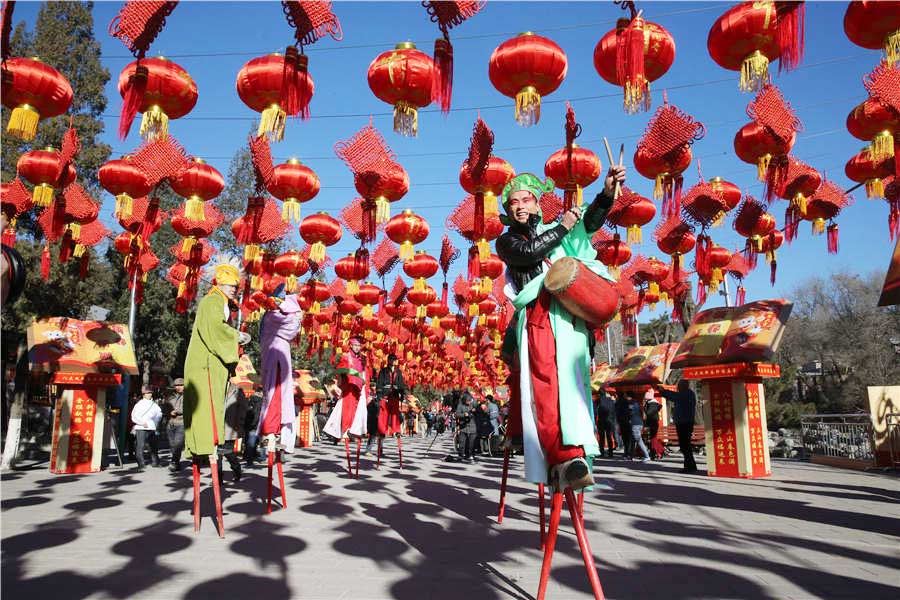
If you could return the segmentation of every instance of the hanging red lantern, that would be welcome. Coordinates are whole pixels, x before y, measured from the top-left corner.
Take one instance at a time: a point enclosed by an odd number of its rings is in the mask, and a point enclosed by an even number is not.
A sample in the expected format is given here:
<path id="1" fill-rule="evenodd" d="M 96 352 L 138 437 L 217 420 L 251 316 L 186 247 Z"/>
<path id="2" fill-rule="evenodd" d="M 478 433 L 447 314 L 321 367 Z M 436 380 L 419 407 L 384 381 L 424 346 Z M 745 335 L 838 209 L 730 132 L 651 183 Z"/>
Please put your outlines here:
<path id="1" fill-rule="evenodd" d="M 871 143 L 870 150 L 871 159 L 877 162 L 894 157 L 894 142 L 895 134 L 900 132 L 900 116 L 885 104 L 874 97 L 870 97 L 853 109 L 847 117 L 846 124 L 849 133 L 858 139 Z"/>
<path id="2" fill-rule="evenodd" d="M 381 53 L 369 65 L 367 77 L 369 87 L 377 98 L 394 106 L 394 131 L 404 136 L 416 136 L 418 128 L 418 109 L 429 105 L 432 100 L 432 82 L 435 65 L 431 57 L 417 49 L 412 42 L 404 42 L 396 45 L 393 50 Z"/>
<path id="3" fill-rule="evenodd" d="M 639 15 L 632 19 L 622 18 L 617 20 L 616 27 L 605 34 L 594 48 L 593 61 L 596 70 L 603 79 L 610 83 L 624 88 L 624 97 L 623 104 L 626 113 L 632 114 L 650 109 L 651 101 L 649 84 L 663 76 L 673 64 L 675 56 L 675 40 L 668 31 L 658 24 L 643 20 Z"/>
<path id="4" fill-rule="evenodd" d="M 864 0 L 849 2 L 843 23 L 845 34 L 853 43 L 864 48 L 878 50 L 884 48 L 887 62 L 890 66 L 900 60 L 900 2 Z"/>
<path id="5" fill-rule="evenodd" d="M 295 222 L 300 222 L 300 204 L 308 201 L 315 197 L 320 190 L 320 180 L 314 171 L 295 158 L 291 158 L 287 162 L 274 166 L 272 177 L 266 183 L 267 191 L 283 202 L 282 219 L 286 222 L 290 221 Z"/>
<path id="6" fill-rule="evenodd" d="M 386 223 L 390 217 L 390 210 L 389 203 L 395 202 L 403 198 L 409 190 L 410 182 L 408 174 L 401 165 L 395 163 L 383 172 L 372 175 L 368 172 L 354 173 L 354 184 L 356 189 L 365 200 L 374 201 L 374 207 L 365 207 L 369 210 L 374 209 L 374 223 Z"/>
<path id="7" fill-rule="evenodd" d="M 297 282 L 298 278 L 303 276 L 309 269 L 309 263 L 300 252 L 294 250 L 290 250 L 278 256 L 274 262 L 274 268 L 276 273 L 280 276 L 285 278 L 285 291 L 291 294 L 297 290 Z"/>
<path id="8" fill-rule="evenodd" d="M 199 239 L 209 237 L 215 229 L 219 227 L 225 220 L 224 215 L 216 208 L 214 204 L 210 203 L 206 208 L 203 219 L 199 220 L 190 219 L 186 216 L 187 206 L 178 208 L 173 212 L 170 220 L 173 228 L 178 234 L 185 238 L 183 244 L 183 248 L 185 252 L 189 251 L 191 246 Z"/>
<path id="9" fill-rule="evenodd" d="M 414 245 L 423 242 L 427 237 L 430 231 L 430 227 L 425 219 L 417 215 L 410 209 L 404 209 L 401 214 L 390 219 L 385 226 L 385 234 L 394 242 L 400 245 L 399 252 L 400 258 L 404 260 L 412 258 L 414 254 Z"/>
<path id="10" fill-rule="evenodd" d="M 490 254 L 490 243 L 503 233 L 504 226 L 497 215 L 485 215 L 482 233 L 478 234 L 475 229 L 475 196 L 470 194 L 457 206 L 449 216 L 446 222 L 448 226 L 456 231 L 464 238 L 474 243 L 478 251 L 479 259 L 486 259 Z"/>
<path id="11" fill-rule="evenodd" d="M 570 153 L 568 148 L 562 148 L 551 155 L 545 163 L 544 170 L 545 176 L 552 178 L 557 188 L 564 190 L 565 196 L 573 199 L 573 205 L 580 206 L 582 202 L 582 189 L 595 182 L 601 174 L 602 164 L 598 156 L 590 150 L 573 144 Z"/>
<path id="12" fill-rule="evenodd" d="M 877 162 L 871 159 L 871 147 L 866 147 L 850 159 L 845 166 L 845 175 L 854 182 L 865 184 L 866 196 L 871 199 L 879 199 L 884 198 L 884 184 L 883 179 L 890 177 L 894 172 L 894 163 L 889 158 Z"/>
<path id="13" fill-rule="evenodd" d="M 283 140 L 286 116 L 299 116 L 304 120 L 310 118 L 309 105 L 314 93 L 314 82 L 308 71 L 308 56 L 298 53 L 297 47 L 289 46 L 284 55 L 276 53 L 252 59 L 241 68 L 236 78 L 236 89 L 241 101 L 251 109 L 261 114 L 257 135 L 268 135 L 274 142 Z"/>
<path id="14" fill-rule="evenodd" d="M 784 170 L 783 179 L 776 180 L 774 188 L 767 188 L 767 201 L 772 193 L 780 198 L 790 201 L 791 207 L 797 211 L 800 216 L 805 215 L 807 198 L 814 194 L 821 184 L 822 180 L 821 176 L 814 168 L 793 156 L 788 156 L 788 166 Z"/>
<path id="15" fill-rule="evenodd" d="M 784 242 L 784 234 L 779 230 L 775 229 L 761 239 L 759 248 L 757 252 L 766 256 L 766 261 L 770 266 L 770 282 L 773 286 L 776 278 L 777 264 L 777 251 Z"/>
<path id="16" fill-rule="evenodd" d="M 719 193 L 725 202 L 726 207 L 724 212 L 729 212 L 738 206 L 742 198 L 742 193 L 740 189 L 737 185 L 717 176 L 709 180 L 709 182 L 713 189 Z M 714 225 L 720 224 L 725 214 L 723 213 Z"/>
<path id="17" fill-rule="evenodd" d="M 771 61 L 779 60 L 779 69 L 792 70 L 800 63 L 804 49 L 804 31 L 805 9 L 803 2 L 763 1 L 743 2 L 731 8 L 714 23 L 709 33 L 707 45 L 710 56 L 722 68 L 741 72 L 740 85 L 741 92 L 756 90 L 768 81 L 768 66 Z"/>
<path id="18" fill-rule="evenodd" d="M 61 177 L 60 172 L 63 167 L 61 153 L 52 147 L 47 147 L 42 150 L 32 150 L 22 154 L 17 163 L 18 174 L 28 182 L 35 186 L 32 197 L 34 205 L 40 207 L 48 207 L 52 203 L 57 189 L 63 189 L 74 181 L 77 176 L 74 166 L 70 162 L 66 167 L 66 171 Z"/>
<path id="19" fill-rule="evenodd" d="M 759 251 L 762 246 L 762 239 L 772 233 L 776 225 L 776 220 L 770 213 L 766 212 L 764 206 L 758 201 L 748 195 L 739 208 L 734 220 L 733 227 L 738 234 L 748 239 L 748 243 L 754 250 Z"/>
<path id="20" fill-rule="evenodd" d="M 409 277 L 414 279 L 413 289 L 422 290 L 426 285 L 426 280 L 436 274 L 440 266 L 437 260 L 424 251 L 417 251 L 413 257 L 404 261 L 403 266 L 404 273 Z"/>
<path id="21" fill-rule="evenodd" d="M 169 182 L 172 189 L 179 195 L 187 199 L 185 207 L 185 218 L 200 221 L 204 220 L 204 202 L 211 200 L 221 194 L 225 185 L 224 179 L 219 171 L 206 163 L 203 159 L 195 157 L 188 167 L 177 177 Z"/>
<path id="22" fill-rule="evenodd" d="M 373 315 L 373 307 L 379 303 L 382 293 L 380 288 L 370 282 L 366 282 L 358 286 L 358 291 L 354 297 L 356 301 L 363 305 L 363 317 L 368 318 Z"/>
<path id="23" fill-rule="evenodd" d="M 460 169 L 459 181 L 462 188 L 468 193 L 474 195 L 481 192 L 484 199 L 484 215 L 489 216 L 499 214 L 498 197 L 507 183 L 516 175 L 515 170 L 509 162 L 499 157 L 491 156 L 488 160 L 478 185 L 473 180 L 468 165 L 468 159 L 464 161 Z"/>
<path id="24" fill-rule="evenodd" d="M 156 58 L 145 58 L 131 63 L 124 68 L 120 74 L 118 82 L 118 90 L 123 99 L 123 104 L 119 125 L 119 135 L 121 140 L 126 138 L 135 114 L 139 112 L 143 113 L 139 134 L 148 141 L 168 138 L 168 120 L 182 118 L 193 109 L 198 99 L 197 85 L 188 73 L 180 65 L 161 57 Z"/>
<path id="25" fill-rule="evenodd" d="M 611 239 L 602 241 L 593 245 L 597 251 L 597 259 L 607 266 L 610 275 L 614 278 L 619 278 L 620 267 L 628 262 L 632 257 L 632 250 L 626 243 L 621 241 L 620 235 L 616 232 Z"/>
<path id="26" fill-rule="evenodd" d="M 301 237 L 306 243 L 311 244 L 309 259 L 318 264 L 324 263 L 326 246 L 332 246 L 341 240 L 342 230 L 340 222 L 332 217 L 327 212 L 321 211 L 302 220 L 299 226 L 299 232 Z"/>
<path id="27" fill-rule="evenodd" d="M 481 279 L 482 288 L 485 293 L 490 293 L 493 289 L 493 282 L 499 279 L 503 274 L 505 269 L 505 265 L 498 255 L 491 253 L 486 260 L 479 260 L 479 275 Z"/>
<path id="28" fill-rule="evenodd" d="M 298 303 L 305 312 L 315 315 L 319 313 L 321 309 L 321 303 L 328 299 L 331 295 L 327 284 L 318 280 L 310 280 L 301 287 L 298 293 Z"/>
<path id="29" fill-rule="evenodd" d="M 829 253 L 834 254 L 838 253 L 838 227 L 834 220 L 842 210 L 851 204 L 851 197 L 842 190 L 840 186 L 831 181 L 824 181 L 820 187 L 807 203 L 807 211 L 803 218 L 811 222 L 813 235 L 819 235 L 826 232 L 826 221 L 828 221 L 827 232 L 827 249 Z"/>
<path id="30" fill-rule="evenodd" d="M 615 200 L 613 205 L 607 214 L 607 221 L 616 226 L 625 227 L 627 231 L 626 241 L 630 245 L 642 243 L 641 227 L 650 222 L 656 214 L 656 208 L 652 201 L 623 186 L 621 195 Z"/>
<path id="31" fill-rule="evenodd" d="M 359 293 L 359 286 L 358 282 L 368 277 L 370 270 L 369 264 L 367 256 L 357 251 L 337 260 L 334 265 L 335 274 L 340 278 L 346 281 L 346 293 L 351 296 Z"/>
<path id="32" fill-rule="evenodd" d="M 98 176 L 101 186 L 108 192 L 116 197 L 116 205 L 114 213 L 117 217 L 126 219 L 131 215 L 134 198 L 139 198 L 147 195 L 153 190 L 153 186 L 146 174 L 133 162 L 131 155 L 127 155 L 122 158 L 109 160 L 101 166 L 98 172 Z"/>
<path id="33" fill-rule="evenodd" d="M 567 72 L 567 59 L 565 53 L 556 43 L 549 39 L 530 32 L 526 32 L 504 42 L 493 51 L 489 64 L 489 77 L 494 87 L 501 93 L 516 100 L 516 121 L 523 126 L 529 126 L 537 123 L 540 118 L 540 106 L 541 98 L 555 91 L 564 80 Z"/>
<path id="34" fill-rule="evenodd" d="M 22 140 L 29 141 L 35 137 L 39 120 L 59 116 L 68 111 L 73 99 L 73 91 L 71 85 L 59 71 L 35 58 L 13 57 L 2 60 L 2 104 L 12 110 L 7 127 L 7 133 Z"/>
<path id="35" fill-rule="evenodd" d="M 672 257 L 672 266 L 671 271 L 676 274 L 680 273 L 683 265 L 683 256 L 692 251 L 696 245 L 697 239 L 691 226 L 681 220 L 677 215 L 658 224 L 654 232 L 654 238 L 660 251 Z"/>
<path id="36" fill-rule="evenodd" d="M 437 294 L 432 287 L 427 285 L 422 289 L 412 289 L 407 292 L 407 296 L 410 302 L 416 306 L 416 319 L 423 319 L 427 314 L 427 305 L 433 302 L 437 299 Z"/>
<path id="37" fill-rule="evenodd" d="M 708 251 L 706 259 L 709 270 L 709 279 L 707 283 L 709 288 L 709 292 L 713 293 L 717 291 L 721 282 L 723 281 L 723 270 L 728 264 L 731 258 L 731 253 L 725 248 L 714 243 Z"/>

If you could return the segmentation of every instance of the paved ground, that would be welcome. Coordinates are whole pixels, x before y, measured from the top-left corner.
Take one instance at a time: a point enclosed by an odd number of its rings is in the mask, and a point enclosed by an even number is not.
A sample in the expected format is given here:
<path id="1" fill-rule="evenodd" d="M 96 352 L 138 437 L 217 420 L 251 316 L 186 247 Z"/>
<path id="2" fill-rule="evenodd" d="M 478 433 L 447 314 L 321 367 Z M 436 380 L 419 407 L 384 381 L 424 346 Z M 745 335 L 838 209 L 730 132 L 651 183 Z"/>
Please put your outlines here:
<path id="1" fill-rule="evenodd" d="M 108 471 L 85 476 L 55 476 L 42 469 L 2 474 L 2 596 L 13 599 L 76 598 L 369 599 L 394 598 L 402 600 L 531 598 L 536 594 L 540 564 L 536 490 L 518 478 L 521 456 L 515 460 L 504 524 L 496 524 L 500 460 L 488 458 L 473 466 L 440 462 L 450 443 L 441 439 L 426 456 L 427 440 L 406 440 L 403 471 L 391 456 L 377 473 L 365 457 L 359 481 L 348 479 L 342 467 L 342 448 L 324 444 L 295 454 L 286 468 L 288 508 L 264 516 L 265 468 L 251 469 L 237 485 L 226 475 L 224 541 L 216 536 L 208 478 L 204 478 L 202 530 L 193 533 L 189 470 L 173 477 L 166 469 Z M 586 524 L 604 589 L 609 598 L 900 598 L 900 482 L 896 477 L 852 472 L 796 462 L 776 461 L 772 479 L 745 481 L 680 475 L 678 456 L 653 465 L 607 460 L 599 464 L 600 486 L 586 497 Z M 563 518 L 547 599 L 590 598 L 590 590 L 569 518 Z"/>

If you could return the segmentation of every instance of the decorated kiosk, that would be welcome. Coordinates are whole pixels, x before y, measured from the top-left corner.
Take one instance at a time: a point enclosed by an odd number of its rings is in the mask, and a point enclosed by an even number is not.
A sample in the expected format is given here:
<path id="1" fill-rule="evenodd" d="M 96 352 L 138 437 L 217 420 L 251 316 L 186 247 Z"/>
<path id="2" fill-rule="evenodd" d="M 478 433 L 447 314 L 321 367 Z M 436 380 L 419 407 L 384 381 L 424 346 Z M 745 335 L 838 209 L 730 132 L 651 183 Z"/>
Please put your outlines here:
<path id="1" fill-rule="evenodd" d="M 123 374 L 136 375 L 138 371 L 131 339 L 126 325 L 78 320 L 62 317 L 51 317 L 35 321 L 27 328 L 28 356 L 31 373 L 50 373 L 50 381 L 57 389 L 51 448 L 50 471 L 60 474 L 100 472 L 105 436 L 107 388 L 119 385 Z"/>
<path id="2" fill-rule="evenodd" d="M 633 392 L 642 396 L 648 390 L 665 383 L 671 370 L 671 363 L 679 346 L 678 342 L 652 346 L 640 346 L 628 352 L 618 366 L 611 369 L 604 383 L 604 387 L 611 388 L 618 392 Z M 655 395 L 662 405 L 659 414 L 660 424 L 659 429 L 661 437 L 665 435 L 668 420 L 667 403 L 661 396 Z"/>
<path id="3" fill-rule="evenodd" d="M 771 475 L 767 430 L 763 378 L 780 376 L 780 368 L 768 362 L 772 359 L 783 335 L 785 325 L 791 311 L 792 303 L 779 299 L 758 301 L 732 308 L 713 308 L 698 313 L 687 332 L 672 362 L 672 367 L 683 368 L 683 378 L 700 381 L 705 430 L 708 475 L 716 477 L 757 478 Z"/>
<path id="4" fill-rule="evenodd" d="M 294 397 L 298 412 L 296 426 L 297 435 L 296 447 L 306 448 L 311 446 L 317 438 L 317 427 L 314 406 L 325 400 L 325 394 L 320 385 L 317 378 L 313 377 L 309 370 L 294 370 Z"/>

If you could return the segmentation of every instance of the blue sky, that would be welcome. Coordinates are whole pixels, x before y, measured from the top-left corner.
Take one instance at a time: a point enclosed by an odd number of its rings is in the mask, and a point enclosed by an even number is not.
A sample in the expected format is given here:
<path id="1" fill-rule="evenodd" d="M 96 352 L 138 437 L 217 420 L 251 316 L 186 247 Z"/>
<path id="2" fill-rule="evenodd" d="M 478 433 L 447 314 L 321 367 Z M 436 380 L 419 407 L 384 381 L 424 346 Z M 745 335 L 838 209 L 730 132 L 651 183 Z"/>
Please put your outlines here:
<path id="1" fill-rule="evenodd" d="M 584 131 L 578 143 L 597 152 L 606 163 L 601 137 L 607 136 L 614 148 L 624 142 L 628 166 L 637 141 L 667 88 L 670 102 L 706 124 L 707 135 L 692 147 L 706 179 L 721 175 L 757 197 L 763 192 L 754 168 L 735 157 L 732 144 L 734 133 L 749 120 L 744 109 L 753 96 L 738 91 L 738 73 L 719 68 L 707 54 L 706 39 L 711 24 L 731 3 L 641 2 L 645 18 L 666 27 L 676 39 L 676 57 L 672 69 L 653 85 L 652 112 L 627 115 L 621 110 L 621 89 L 604 82 L 592 67 L 593 48 L 623 12 L 611 2 L 491 2 L 478 14 L 450 32 L 455 51 L 454 111 L 444 118 L 434 105 L 420 112 L 418 138 L 404 138 L 392 132 L 391 107 L 374 98 L 365 79 L 370 60 L 401 41 L 413 41 L 429 55 L 438 32 L 419 2 L 336 2 L 333 7 L 343 27 L 343 41 L 324 38 L 307 49 L 316 89 L 309 121 L 289 120 L 284 141 L 272 146 L 276 163 L 295 155 L 317 172 L 323 184 L 319 196 L 302 207 L 304 216 L 323 209 L 335 214 L 356 196 L 350 171 L 333 153 L 334 142 L 348 138 L 373 118 L 411 177 L 411 192 L 391 209 L 412 208 L 431 222 L 432 234 L 421 248 L 437 255 L 446 216 L 465 195 L 458 183 L 459 168 L 466 155 L 472 126 L 479 113 L 495 133 L 495 154 L 509 161 L 518 172 L 531 171 L 542 175 L 545 158 L 564 145 L 565 100 L 570 100 Z M 163 55 L 181 64 L 197 80 L 199 100 L 191 114 L 170 124 L 170 131 L 193 155 L 204 158 L 225 175 L 234 152 L 246 143 L 250 123 L 258 116 L 240 101 L 235 91 L 235 75 L 248 59 L 281 50 L 294 38 L 277 2 L 180 2 L 151 48 L 151 55 Z M 774 79 L 805 124 L 793 153 L 845 188 L 853 184 L 844 176 L 843 164 L 864 145 L 849 135 L 844 124 L 848 112 L 867 97 L 861 78 L 880 61 L 880 53 L 855 46 L 844 36 L 842 23 L 846 2 L 807 2 L 806 57 L 798 70 L 780 75 L 773 68 Z M 862 189 L 854 193 L 855 203 L 840 215 L 840 254 L 827 255 L 825 236 L 811 237 L 809 223 L 802 223 L 799 238 L 778 252 L 778 281 L 772 289 L 765 261 L 746 280 L 747 300 L 786 295 L 803 278 L 846 270 L 865 273 L 886 268 L 892 248 L 886 224 L 888 207 L 884 201 L 867 200 Z M 551 38 L 563 48 L 569 60 L 568 75 L 559 89 L 544 99 L 540 123 L 526 129 L 514 122 L 514 102 L 495 90 L 488 79 L 487 62 L 495 46 L 527 29 Z M 107 86 L 106 135 L 117 157 L 140 145 L 137 122 L 125 142 L 114 135 L 122 102 L 115 86 L 119 71 L 132 60 L 124 46 L 105 32 L 122 3 L 100 1 L 94 5 L 95 32 L 112 78 Z M 731 228 L 729 224 L 712 230 L 712 240 L 731 249 L 742 241 Z M 33 27 L 39 3 L 17 2 L 15 17 Z M 630 168 L 628 186 L 649 197 L 654 185 Z M 634 251 L 659 256 L 650 234 L 656 220 L 645 229 L 644 244 Z M 107 223 L 112 222 L 113 197 L 106 195 L 101 215 Z M 336 258 L 353 249 L 352 237 L 329 251 Z M 697 181 L 696 160 L 686 174 L 685 189 Z M 778 201 L 771 209 L 781 225 L 786 201 Z M 585 193 L 590 198 L 600 189 L 597 183 Z M 721 298 L 709 298 L 707 306 L 722 304 Z M 460 259 L 452 275 L 466 267 Z M 466 247 L 463 239 L 453 236 L 458 247 Z M 645 310 L 640 321 L 656 315 Z"/>

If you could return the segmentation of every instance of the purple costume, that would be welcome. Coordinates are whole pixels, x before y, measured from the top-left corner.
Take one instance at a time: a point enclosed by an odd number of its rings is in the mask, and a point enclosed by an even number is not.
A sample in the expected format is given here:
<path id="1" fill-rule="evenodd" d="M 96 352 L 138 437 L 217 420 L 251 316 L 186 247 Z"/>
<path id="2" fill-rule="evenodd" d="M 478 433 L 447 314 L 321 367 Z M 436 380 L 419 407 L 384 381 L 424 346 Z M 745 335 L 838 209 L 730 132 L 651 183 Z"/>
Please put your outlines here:
<path id="1" fill-rule="evenodd" d="M 295 444 L 295 419 L 293 373 L 291 359 L 290 344 L 300 330 L 301 322 L 301 310 L 295 295 L 288 295 L 277 310 L 267 311 L 262 320 L 260 328 L 261 364 L 262 378 L 265 400 L 260 416 L 257 434 L 261 437 L 270 434 L 281 433 L 281 443 L 287 452 L 291 452 Z"/>

